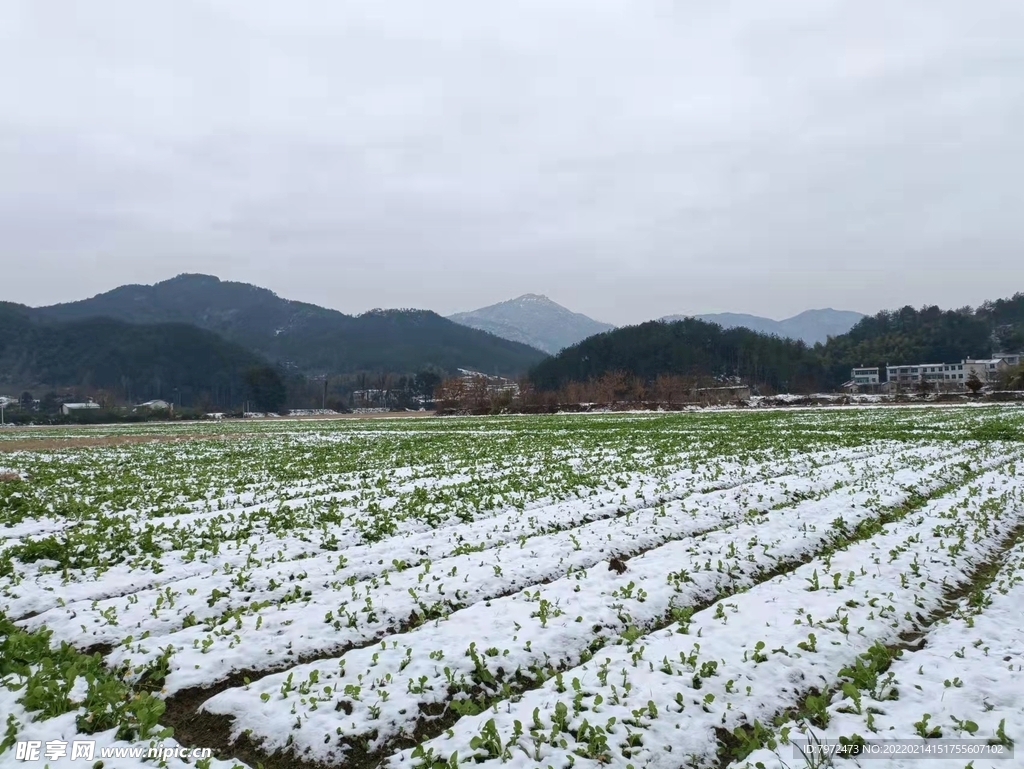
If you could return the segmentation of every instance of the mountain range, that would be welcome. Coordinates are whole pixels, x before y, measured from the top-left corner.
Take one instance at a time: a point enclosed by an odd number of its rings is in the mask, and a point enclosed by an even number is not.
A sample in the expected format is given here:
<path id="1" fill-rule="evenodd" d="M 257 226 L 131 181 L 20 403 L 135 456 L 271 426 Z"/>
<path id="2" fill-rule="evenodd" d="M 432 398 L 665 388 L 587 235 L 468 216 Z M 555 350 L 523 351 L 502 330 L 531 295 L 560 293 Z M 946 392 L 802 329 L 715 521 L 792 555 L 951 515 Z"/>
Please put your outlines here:
<path id="1" fill-rule="evenodd" d="M 85 392 L 111 388 L 125 397 L 166 397 L 171 390 L 196 402 L 235 403 L 251 369 L 273 365 L 308 399 L 327 399 L 328 391 L 315 380 L 329 380 L 332 396 L 345 397 L 358 390 L 396 388 L 427 395 L 440 378 L 466 369 L 508 377 L 530 373 L 538 385 L 560 386 L 578 376 L 601 376 L 608 371 L 627 371 L 646 378 L 663 372 L 743 377 L 785 388 L 798 381 L 828 387 L 844 381 L 852 365 L 884 365 L 890 361 L 951 360 L 1024 347 L 1024 294 L 955 311 L 908 307 L 870 317 L 831 309 L 811 310 L 781 321 L 739 314 L 706 315 L 676 321 L 677 315 L 618 330 L 533 293 L 446 319 L 431 311 L 410 309 L 373 310 L 357 316 L 280 297 L 268 289 L 206 275 L 185 274 L 153 285 L 126 285 L 81 301 L 35 308 L 0 302 L 0 386 L 77 387 Z"/>
<path id="2" fill-rule="evenodd" d="M 554 354 L 588 337 L 613 329 L 612 325 L 594 320 L 585 315 L 573 312 L 542 295 L 526 294 L 517 298 L 471 311 L 449 315 L 448 319 L 460 324 L 490 333 L 503 338 L 525 344 L 550 354 Z"/>
<path id="3" fill-rule="evenodd" d="M 526 294 L 517 298 L 474 310 L 447 316 L 450 320 L 511 340 L 523 343 L 553 355 L 596 334 L 612 330 L 615 326 L 595 320 L 585 315 L 573 312 L 542 295 Z M 744 328 L 763 334 L 802 341 L 809 345 L 826 342 L 829 337 L 845 334 L 863 317 L 862 313 L 825 308 L 809 310 L 780 321 L 750 314 L 730 313 L 664 316 L 661 321 L 672 322 L 691 317 L 720 326 L 724 329 Z"/>
<path id="4" fill-rule="evenodd" d="M 165 323 L 187 323 L 209 331 L 291 371 L 309 376 L 370 371 L 410 373 L 432 368 L 447 373 L 463 368 L 504 375 L 520 374 L 544 357 L 544 353 L 529 346 L 461 325 L 426 310 L 375 310 L 356 316 L 302 302 L 284 299 L 267 289 L 206 275 L 186 274 L 152 285 L 126 285 L 84 300 L 31 309 L 32 318 L 53 322 L 70 322 L 103 317 L 134 324 Z"/>
<path id="5" fill-rule="evenodd" d="M 809 345 L 826 342 L 828 338 L 846 333 L 864 317 L 862 313 L 851 311 L 843 311 L 826 308 L 803 311 L 798 315 L 779 321 L 754 315 L 735 313 L 704 314 L 693 316 L 700 320 L 717 324 L 724 329 L 745 328 L 759 333 L 803 341 Z M 684 315 L 671 315 L 661 319 L 668 322 L 685 319 Z"/>
<path id="6" fill-rule="evenodd" d="M 164 397 L 171 391 L 226 403 L 244 388 L 244 372 L 259 365 L 276 364 L 290 377 L 353 377 L 367 373 L 401 376 L 429 371 L 438 377 L 465 369 L 508 376 L 523 375 L 546 357 L 615 327 L 569 310 L 542 295 L 531 294 L 446 318 L 427 310 L 374 310 L 357 316 L 281 297 L 268 289 L 200 274 L 184 274 L 152 285 L 127 284 L 84 300 L 34 308 L 9 303 L 0 305 L 0 383 L 56 388 L 66 386 L 119 391 L 126 397 Z M 706 316 L 724 326 L 745 325 L 759 331 L 782 335 L 838 331 L 837 322 L 850 322 L 860 316 L 818 310 L 779 323 L 751 316 Z"/>
<path id="7" fill-rule="evenodd" d="M 845 333 L 829 336 L 825 343 L 813 346 L 781 336 L 757 333 L 740 324 L 729 328 L 697 318 L 669 319 L 625 327 L 590 338 L 540 362 L 530 373 L 537 390 L 555 391 L 576 383 L 606 382 L 609 393 L 624 384 L 635 394 L 639 390 L 628 382 L 631 376 L 641 390 L 666 375 L 722 382 L 737 377 L 766 391 L 808 392 L 818 388 L 831 389 L 849 380 L 852 367 L 877 367 L 884 373 L 889 364 L 953 363 L 966 358 L 986 358 L 998 351 L 1013 353 L 1024 349 L 1024 294 L 1019 293 L 1010 298 L 985 302 L 978 307 L 944 311 L 935 305 L 921 308 L 905 307 L 862 318 Z M 575 397 L 565 388 L 565 398 Z"/>

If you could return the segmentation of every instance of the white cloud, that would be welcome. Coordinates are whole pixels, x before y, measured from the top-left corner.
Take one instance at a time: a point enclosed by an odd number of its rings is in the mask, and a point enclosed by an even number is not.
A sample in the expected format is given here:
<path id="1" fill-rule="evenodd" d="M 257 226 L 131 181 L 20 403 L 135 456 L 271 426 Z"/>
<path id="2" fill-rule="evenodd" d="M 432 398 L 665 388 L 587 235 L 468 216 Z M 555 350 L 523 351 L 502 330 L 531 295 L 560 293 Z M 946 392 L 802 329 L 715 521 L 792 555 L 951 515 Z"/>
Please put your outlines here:
<path id="1" fill-rule="evenodd" d="M 1012 293 L 1024 226 L 1013 204 L 1024 169 L 1019 126 L 1024 124 L 1024 8 L 1016 0 L 867 2 L 807 0 L 719 3 L 532 0 L 496 5 L 467 0 L 306 2 L 166 0 L 162 2 L 11 0 L 0 25 L 0 255 L 8 265 L 1 298 L 34 303 L 73 299 L 130 280 L 152 282 L 187 270 L 264 284 L 283 294 L 355 312 L 373 306 L 426 306 L 445 312 L 482 305 L 528 291 L 541 292 L 601 319 L 622 323 L 670 313 L 732 310 L 782 316 L 822 304 L 869 311 L 902 303 L 958 305 Z"/>

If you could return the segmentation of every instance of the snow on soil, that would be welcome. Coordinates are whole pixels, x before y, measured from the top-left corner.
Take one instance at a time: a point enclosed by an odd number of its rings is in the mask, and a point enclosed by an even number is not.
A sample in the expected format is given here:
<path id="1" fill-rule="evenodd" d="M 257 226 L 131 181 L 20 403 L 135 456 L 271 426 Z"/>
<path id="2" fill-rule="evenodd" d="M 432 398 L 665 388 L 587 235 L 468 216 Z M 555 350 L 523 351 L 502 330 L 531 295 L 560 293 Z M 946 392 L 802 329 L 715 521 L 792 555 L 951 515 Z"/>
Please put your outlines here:
<path id="1" fill-rule="evenodd" d="M 1024 528 L 1024 445 L 982 437 L 989 424 L 1021 426 L 1020 410 L 994 407 L 444 419 L 377 425 L 293 420 L 245 424 L 250 434 L 228 441 L 153 443 L 10 454 L 9 464 L 26 482 L 0 488 L 0 616 L 62 652 L 47 663 L 25 645 L 0 670 L 0 712 L 7 721 L 0 766 L 15 765 L 18 740 L 80 739 L 86 701 L 112 682 L 165 700 L 187 692 L 198 721 L 227 716 L 231 742 L 244 737 L 260 751 L 342 767 L 355 761 L 404 769 L 461 764 L 509 767 L 646 767 L 795 765 L 786 742 L 811 730 L 823 739 L 913 737 L 924 712 L 943 734 L 997 741 L 1024 734 L 1024 691 L 1020 681 L 1024 548 L 1009 537 Z M 872 709 L 851 707 L 850 670 L 882 646 L 907 648 L 889 667 Z M 143 739 L 127 720 L 128 741 L 114 727 L 89 736 L 102 746 L 175 742 L 173 737 Z M 74 659 L 73 649 L 101 654 L 104 676 L 87 679 Z M 63 683 L 28 693 L 27 680 L 43 681 L 50 664 L 70 665 Z M 828 726 L 808 726 L 809 705 L 820 692 Z M 242 766 L 227 743 L 213 769 Z M 154 762 L 119 757 L 104 767 L 154 766 Z M 51 766 L 85 765 L 59 758 Z"/>

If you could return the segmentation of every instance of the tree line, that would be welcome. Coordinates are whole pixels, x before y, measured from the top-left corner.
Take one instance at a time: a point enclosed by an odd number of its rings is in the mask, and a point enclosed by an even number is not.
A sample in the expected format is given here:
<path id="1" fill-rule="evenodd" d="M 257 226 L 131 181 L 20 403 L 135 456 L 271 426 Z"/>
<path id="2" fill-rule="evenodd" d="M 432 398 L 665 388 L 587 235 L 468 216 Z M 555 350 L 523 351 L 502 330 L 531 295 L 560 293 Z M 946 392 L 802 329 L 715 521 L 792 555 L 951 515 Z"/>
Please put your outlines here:
<path id="1" fill-rule="evenodd" d="M 493 377 L 449 377 L 459 359 L 454 356 L 450 366 L 430 365 L 407 371 L 383 366 L 308 376 L 285 361 L 273 363 L 257 352 L 187 323 L 135 323 L 96 317 L 61 322 L 34 318 L 27 307 L 0 302 L 0 386 L 9 392 L 23 384 L 45 394 L 33 408 L 47 410 L 61 400 L 92 398 L 112 408 L 160 398 L 199 412 L 248 409 L 272 413 L 283 409 L 430 408 L 434 401 L 472 403 L 474 409 L 499 409 L 513 396 L 528 409 L 543 410 L 552 405 L 619 402 L 685 403 L 695 401 L 697 389 L 743 382 L 762 394 L 832 390 L 847 380 L 853 367 L 891 364 L 955 362 L 967 357 L 987 357 L 997 350 L 1018 351 L 1024 348 L 1024 294 L 958 310 L 906 307 L 864 318 L 848 333 L 814 346 L 740 328 L 727 329 L 695 319 L 667 322 L 655 321 L 598 334 L 539 362 L 512 387 Z M 386 313 L 375 320 L 386 325 L 398 321 Z"/>
<path id="2" fill-rule="evenodd" d="M 933 306 L 880 312 L 862 319 L 847 333 L 811 347 L 800 341 L 759 334 L 744 328 L 728 329 L 692 318 L 673 322 L 655 321 L 610 331 L 587 339 L 536 365 L 529 374 L 530 385 L 542 391 L 564 392 L 572 383 L 583 384 L 599 381 L 610 372 L 623 372 L 648 387 L 661 375 L 710 377 L 721 382 L 739 378 L 765 394 L 777 392 L 807 393 L 834 390 L 849 380 L 852 367 L 879 366 L 883 379 L 886 365 L 958 362 L 966 357 L 988 357 L 997 351 L 1014 352 L 1024 350 L 1024 294 L 1018 293 L 1013 298 L 986 303 L 977 308 L 945 310 Z"/>

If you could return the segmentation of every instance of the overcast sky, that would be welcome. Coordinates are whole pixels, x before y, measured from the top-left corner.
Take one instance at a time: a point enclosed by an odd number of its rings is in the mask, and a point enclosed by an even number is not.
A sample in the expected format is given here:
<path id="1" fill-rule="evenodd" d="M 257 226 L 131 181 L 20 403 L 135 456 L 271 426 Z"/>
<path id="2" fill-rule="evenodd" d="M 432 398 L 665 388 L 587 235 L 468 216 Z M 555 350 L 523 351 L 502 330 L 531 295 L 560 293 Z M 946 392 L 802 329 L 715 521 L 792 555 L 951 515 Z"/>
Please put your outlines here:
<path id="1" fill-rule="evenodd" d="M 1024 3 L 1020 0 L 763 0 L 699 2 L 660 0 L 288 0 L 4 0 L 0 29 L 0 298 L 35 305 L 82 298 L 128 282 L 152 283 L 188 271 L 264 285 L 280 294 L 356 313 L 377 306 L 425 307 L 449 314 L 535 291 L 601 320 L 624 324 L 672 313 L 742 311 L 778 318 L 823 305 L 869 312 L 905 304 L 959 306 L 1024 291 Z"/>

